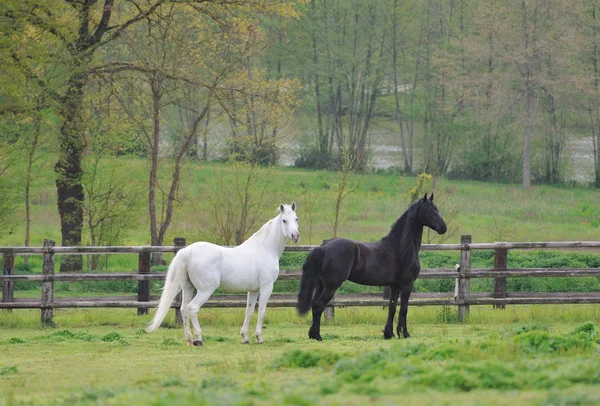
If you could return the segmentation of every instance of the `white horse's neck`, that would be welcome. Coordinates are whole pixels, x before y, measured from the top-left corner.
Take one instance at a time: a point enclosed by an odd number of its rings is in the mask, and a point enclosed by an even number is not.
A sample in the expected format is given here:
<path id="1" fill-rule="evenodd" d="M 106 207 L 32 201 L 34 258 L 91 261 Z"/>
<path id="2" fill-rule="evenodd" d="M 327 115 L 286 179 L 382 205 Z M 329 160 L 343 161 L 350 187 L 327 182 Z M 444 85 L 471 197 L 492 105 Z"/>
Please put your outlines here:
<path id="1" fill-rule="evenodd" d="M 282 233 L 280 224 L 281 218 L 280 214 L 266 223 L 255 233 L 241 245 L 244 246 L 259 245 L 264 248 L 270 249 L 280 258 L 284 250 L 288 238 Z"/>

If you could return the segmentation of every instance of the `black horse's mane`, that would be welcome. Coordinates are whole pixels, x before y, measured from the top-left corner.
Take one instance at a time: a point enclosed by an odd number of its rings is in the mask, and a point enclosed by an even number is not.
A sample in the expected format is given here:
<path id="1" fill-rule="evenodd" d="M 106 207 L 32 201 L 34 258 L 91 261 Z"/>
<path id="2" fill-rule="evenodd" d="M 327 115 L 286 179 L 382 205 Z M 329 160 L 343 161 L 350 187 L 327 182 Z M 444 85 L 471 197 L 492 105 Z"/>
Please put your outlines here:
<path id="1" fill-rule="evenodd" d="M 408 208 L 392 225 L 388 234 L 380 240 L 384 244 L 389 244 L 395 248 L 400 250 L 400 255 L 403 257 L 406 251 L 407 251 L 416 244 L 420 244 L 422 236 L 422 227 L 417 226 L 410 224 L 412 219 L 417 218 L 422 201 L 418 200 L 411 204 Z"/>

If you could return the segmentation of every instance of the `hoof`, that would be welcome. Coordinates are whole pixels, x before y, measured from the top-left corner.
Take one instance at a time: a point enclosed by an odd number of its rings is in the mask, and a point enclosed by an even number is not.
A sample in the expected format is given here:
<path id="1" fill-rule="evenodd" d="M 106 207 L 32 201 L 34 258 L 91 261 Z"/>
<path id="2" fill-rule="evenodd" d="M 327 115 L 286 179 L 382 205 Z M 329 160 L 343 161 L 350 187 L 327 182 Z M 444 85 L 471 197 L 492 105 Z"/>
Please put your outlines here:
<path id="1" fill-rule="evenodd" d="M 247 339 L 242 339 L 241 342 L 241 344 L 249 344 L 249 340 Z"/>
<path id="2" fill-rule="evenodd" d="M 313 328 L 312 326 L 309 330 L 308 334 L 310 339 L 313 339 L 317 341 L 322 341 L 322 338 L 319 332 L 315 333 L 313 330 Z"/>
<path id="3" fill-rule="evenodd" d="M 202 340 L 194 340 L 193 342 L 193 346 L 196 346 L 201 347 L 203 345 Z"/>
<path id="4" fill-rule="evenodd" d="M 406 331 L 397 330 L 398 339 L 399 338 L 409 338 L 411 337 L 409 333 Z"/>
<path id="5" fill-rule="evenodd" d="M 395 337 L 392 331 L 387 330 L 383 330 L 384 335 L 384 339 L 388 340 L 393 338 Z"/>

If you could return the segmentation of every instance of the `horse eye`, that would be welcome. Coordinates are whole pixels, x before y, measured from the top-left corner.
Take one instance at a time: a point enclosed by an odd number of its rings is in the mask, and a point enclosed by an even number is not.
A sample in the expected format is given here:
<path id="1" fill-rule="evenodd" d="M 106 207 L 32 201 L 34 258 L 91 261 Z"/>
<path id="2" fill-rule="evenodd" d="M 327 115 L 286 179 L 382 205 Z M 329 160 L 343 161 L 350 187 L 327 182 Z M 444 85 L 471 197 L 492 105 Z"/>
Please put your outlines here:
<path id="1" fill-rule="evenodd" d="M 294 219 L 297 221 L 295 222 L 298 222 L 298 218 Z"/>
<path id="2" fill-rule="evenodd" d="M 283 220 L 283 223 L 287 223 L 287 221 L 285 220 Z"/>

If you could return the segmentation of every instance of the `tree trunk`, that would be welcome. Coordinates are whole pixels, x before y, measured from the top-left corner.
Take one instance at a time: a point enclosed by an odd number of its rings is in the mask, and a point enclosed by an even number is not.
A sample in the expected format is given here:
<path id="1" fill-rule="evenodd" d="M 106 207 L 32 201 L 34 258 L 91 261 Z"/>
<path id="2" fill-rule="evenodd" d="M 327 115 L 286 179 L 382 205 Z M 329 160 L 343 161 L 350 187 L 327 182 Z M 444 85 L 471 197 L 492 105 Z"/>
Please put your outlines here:
<path id="1" fill-rule="evenodd" d="M 65 101 L 61 107 L 64 119 L 61 131 L 59 158 L 55 166 L 57 193 L 58 198 L 57 202 L 61 225 L 61 246 L 76 246 L 81 245 L 83 220 L 83 205 L 84 193 L 82 183 L 83 170 L 82 161 L 85 145 L 82 111 L 84 89 L 87 79 L 87 73 L 76 73 L 70 78 Z M 70 255 L 61 257 L 60 272 L 76 272 L 82 270 L 82 255 Z"/>
<path id="2" fill-rule="evenodd" d="M 25 193 L 26 224 L 26 225 L 24 246 L 28 247 L 30 243 L 31 223 L 31 204 L 30 197 L 32 178 L 32 169 L 35 158 L 35 153 L 39 142 L 41 122 L 42 118 L 41 113 L 43 102 L 38 99 L 38 107 L 35 112 L 34 134 L 34 138 L 30 146 L 28 153 L 27 170 L 26 174 Z M 28 260 L 29 256 L 25 255 L 24 258 L 24 264 L 27 265 L 29 264 Z"/>
<path id="3" fill-rule="evenodd" d="M 150 149 L 151 165 L 149 179 L 149 193 L 148 193 L 150 224 L 151 246 L 160 246 L 162 243 L 158 231 L 156 207 L 156 190 L 158 179 L 159 147 L 161 119 L 160 118 L 160 103 L 162 95 L 161 93 L 162 83 L 154 79 L 151 83 L 152 93 L 153 115 L 153 129 Z M 162 257 L 159 253 L 152 253 L 152 266 L 160 265 Z"/>
<path id="4" fill-rule="evenodd" d="M 412 172 L 407 153 L 404 134 L 403 119 L 400 104 L 398 90 L 398 70 L 397 61 L 398 57 L 397 44 L 397 30 L 398 26 L 397 11 L 398 0 L 394 0 L 394 6 L 392 28 L 393 33 L 392 44 L 392 54 L 393 80 L 394 87 L 393 92 L 395 101 L 396 115 L 396 120 L 398 125 L 404 164 L 404 171 L 408 173 Z"/>

